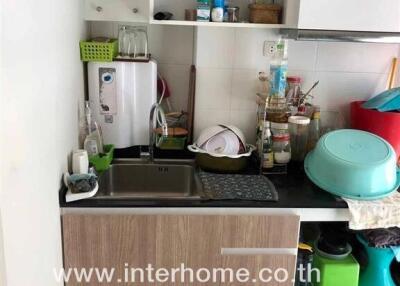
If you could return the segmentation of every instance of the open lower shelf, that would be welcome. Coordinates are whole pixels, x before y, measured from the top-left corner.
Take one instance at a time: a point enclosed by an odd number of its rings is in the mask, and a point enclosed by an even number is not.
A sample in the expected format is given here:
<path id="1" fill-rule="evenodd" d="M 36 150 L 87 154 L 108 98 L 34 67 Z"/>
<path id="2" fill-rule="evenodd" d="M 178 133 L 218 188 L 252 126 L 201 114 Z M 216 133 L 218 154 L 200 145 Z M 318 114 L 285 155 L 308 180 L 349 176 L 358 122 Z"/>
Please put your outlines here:
<path id="1" fill-rule="evenodd" d="M 244 28 L 267 28 L 274 29 L 287 28 L 291 28 L 287 25 L 283 24 L 262 24 L 242 22 L 233 23 L 223 22 L 205 22 L 195 21 L 173 20 L 156 20 L 152 19 L 154 20 L 150 20 L 150 24 L 163 25 L 187 26 L 191 26 L 214 27 L 221 27 Z"/>

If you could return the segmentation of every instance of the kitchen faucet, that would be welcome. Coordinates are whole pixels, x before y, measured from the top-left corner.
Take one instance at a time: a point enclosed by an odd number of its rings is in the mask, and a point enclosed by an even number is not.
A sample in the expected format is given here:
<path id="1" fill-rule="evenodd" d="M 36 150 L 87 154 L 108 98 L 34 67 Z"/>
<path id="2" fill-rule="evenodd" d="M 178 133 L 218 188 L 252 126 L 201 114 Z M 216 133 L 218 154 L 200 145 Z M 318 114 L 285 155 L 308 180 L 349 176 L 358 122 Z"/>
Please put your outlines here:
<path id="1" fill-rule="evenodd" d="M 156 104 L 153 104 L 150 111 L 149 122 L 149 144 L 148 153 L 146 154 L 141 153 L 141 158 L 147 158 L 150 163 L 154 162 L 154 145 L 155 143 L 158 148 L 160 144 L 160 141 L 156 140 L 156 131 L 157 125 L 160 125 L 162 129 L 162 136 L 160 139 L 168 136 L 168 127 L 166 119 L 165 114 L 162 107 L 159 103 L 154 103 Z"/>

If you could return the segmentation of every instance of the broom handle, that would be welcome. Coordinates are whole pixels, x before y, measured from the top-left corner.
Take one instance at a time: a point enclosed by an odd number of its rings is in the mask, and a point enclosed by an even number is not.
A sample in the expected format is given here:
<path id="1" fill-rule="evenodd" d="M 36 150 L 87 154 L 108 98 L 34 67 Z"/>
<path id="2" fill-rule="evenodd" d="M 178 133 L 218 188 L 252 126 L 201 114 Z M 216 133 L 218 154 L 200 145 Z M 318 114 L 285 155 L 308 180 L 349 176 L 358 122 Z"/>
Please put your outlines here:
<path id="1" fill-rule="evenodd" d="M 394 87 L 397 74 L 398 60 L 398 59 L 396 56 L 394 59 L 393 57 L 391 69 L 389 76 L 388 82 L 387 89 L 392 89 Z"/>

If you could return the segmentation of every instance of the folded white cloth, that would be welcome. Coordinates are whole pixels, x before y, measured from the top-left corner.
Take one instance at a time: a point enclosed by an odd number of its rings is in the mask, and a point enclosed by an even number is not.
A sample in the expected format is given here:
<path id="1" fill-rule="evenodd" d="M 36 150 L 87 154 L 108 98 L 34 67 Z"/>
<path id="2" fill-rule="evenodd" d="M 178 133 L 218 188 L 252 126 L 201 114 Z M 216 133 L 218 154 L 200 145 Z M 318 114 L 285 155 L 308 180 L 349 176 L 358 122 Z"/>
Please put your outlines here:
<path id="1" fill-rule="evenodd" d="M 377 200 L 369 201 L 354 200 L 345 198 L 343 198 L 348 204 L 351 216 L 349 224 L 350 229 L 356 230 L 371 229 L 395 227 L 400 227 L 400 192 L 396 192 L 391 195 L 385 198 Z"/>

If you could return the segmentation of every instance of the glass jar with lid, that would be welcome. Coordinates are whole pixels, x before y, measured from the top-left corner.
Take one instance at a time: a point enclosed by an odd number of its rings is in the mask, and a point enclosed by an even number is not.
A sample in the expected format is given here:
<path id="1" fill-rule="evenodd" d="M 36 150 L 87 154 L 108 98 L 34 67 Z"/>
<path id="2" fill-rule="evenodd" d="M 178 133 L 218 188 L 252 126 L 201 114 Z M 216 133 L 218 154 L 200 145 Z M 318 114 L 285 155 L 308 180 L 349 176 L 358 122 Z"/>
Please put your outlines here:
<path id="1" fill-rule="evenodd" d="M 303 161 L 307 153 L 307 149 L 309 130 L 310 118 L 303 116 L 291 116 L 289 119 L 289 125 L 290 139 L 292 150 L 292 157 L 293 161 L 297 161 L 299 162 Z"/>
<path id="2" fill-rule="evenodd" d="M 290 162 L 291 158 L 291 153 L 290 136 L 287 132 L 286 134 L 277 134 L 273 136 L 273 144 L 272 148 L 274 156 L 274 162 L 278 164 L 286 164 Z"/>

